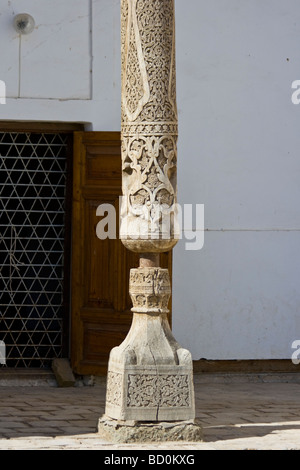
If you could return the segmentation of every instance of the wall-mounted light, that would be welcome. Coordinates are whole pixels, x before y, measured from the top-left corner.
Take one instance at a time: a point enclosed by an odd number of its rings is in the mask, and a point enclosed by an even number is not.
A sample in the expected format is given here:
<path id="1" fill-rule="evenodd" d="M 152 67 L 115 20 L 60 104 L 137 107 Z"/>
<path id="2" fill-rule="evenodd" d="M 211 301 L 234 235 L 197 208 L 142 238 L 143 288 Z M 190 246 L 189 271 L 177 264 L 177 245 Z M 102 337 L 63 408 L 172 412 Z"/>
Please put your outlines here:
<path id="1" fill-rule="evenodd" d="M 19 34 L 30 34 L 33 30 L 35 26 L 35 22 L 34 18 L 30 15 L 26 13 L 22 13 L 15 16 L 14 21 L 14 25 L 15 29 L 18 33 Z"/>

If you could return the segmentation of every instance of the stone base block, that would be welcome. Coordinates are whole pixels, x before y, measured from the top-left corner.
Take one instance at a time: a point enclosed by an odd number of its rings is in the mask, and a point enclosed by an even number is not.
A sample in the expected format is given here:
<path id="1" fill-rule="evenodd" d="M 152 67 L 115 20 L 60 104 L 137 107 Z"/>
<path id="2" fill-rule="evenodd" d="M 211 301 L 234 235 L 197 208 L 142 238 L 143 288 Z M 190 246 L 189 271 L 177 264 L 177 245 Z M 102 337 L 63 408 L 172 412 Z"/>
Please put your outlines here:
<path id="1" fill-rule="evenodd" d="M 198 442 L 203 440 L 202 426 L 196 420 L 192 420 L 172 422 L 152 422 L 120 421 L 111 419 L 105 415 L 98 421 L 98 432 L 101 436 L 102 439 L 115 443 L 135 443 L 158 442 L 176 442 L 181 441 Z"/>
<path id="2" fill-rule="evenodd" d="M 125 370 L 114 365 L 110 364 L 111 368 L 108 372 L 106 405 L 105 414 L 111 418 L 116 420 L 127 421 L 147 421 L 154 422 L 188 420 L 195 418 L 194 394 L 193 380 L 191 368 L 184 366 L 162 366 L 158 367 L 150 366 L 139 367 L 135 366 L 127 366 Z"/>

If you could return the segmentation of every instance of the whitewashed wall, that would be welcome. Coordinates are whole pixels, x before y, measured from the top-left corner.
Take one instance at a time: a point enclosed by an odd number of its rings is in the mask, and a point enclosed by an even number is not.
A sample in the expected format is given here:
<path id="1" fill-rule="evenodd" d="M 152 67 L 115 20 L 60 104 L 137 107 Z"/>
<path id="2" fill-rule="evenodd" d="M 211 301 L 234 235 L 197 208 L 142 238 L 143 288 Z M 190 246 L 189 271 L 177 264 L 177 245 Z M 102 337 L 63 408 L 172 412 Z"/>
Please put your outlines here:
<path id="1" fill-rule="evenodd" d="M 176 250 L 174 273 L 174 329 L 179 339 L 192 350 L 194 358 L 225 359 L 260 359 L 291 358 L 291 342 L 300 337 L 300 108 L 291 103 L 291 83 L 300 77 L 300 4 L 298 0 L 188 0 L 177 0 L 178 100 L 180 115 L 179 178 L 179 198 L 182 202 L 205 203 L 205 247 L 199 252 L 185 252 L 183 242 Z"/>
<path id="2" fill-rule="evenodd" d="M 292 82 L 300 78 L 300 0 L 175 0 L 177 17 L 177 75 L 180 128 L 179 151 L 179 202 L 205 205 L 205 244 L 201 251 L 186 251 L 184 237 L 174 251 L 173 308 L 173 327 L 176 338 L 192 351 L 194 359 L 264 359 L 291 358 L 291 341 L 300 338 L 300 156 L 300 107 L 291 103 Z M 120 129 L 120 89 L 119 0 L 0 0 L 0 79 L 7 83 L 7 105 L 0 105 L 0 120 L 62 121 L 86 123 L 86 128 L 103 131 Z M 30 36 L 20 39 L 11 26 L 14 15 L 24 11 L 30 13 L 36 20 L 36 29 Z"/>
<path id="3" fill-rule="evenodd" d="M 0 0 L 0 80 L 6 81 L 7 91 L 7 105 L 0 107 L 0 119 L 7 120 L 55 121 L 86 123 L 87 130 L 120 130 L 120 51 L 119 0 Z M 12 26 L 15 14 L 27 12 L 36 20 L 36 27 L 32 34 L 20 38 Z"/>

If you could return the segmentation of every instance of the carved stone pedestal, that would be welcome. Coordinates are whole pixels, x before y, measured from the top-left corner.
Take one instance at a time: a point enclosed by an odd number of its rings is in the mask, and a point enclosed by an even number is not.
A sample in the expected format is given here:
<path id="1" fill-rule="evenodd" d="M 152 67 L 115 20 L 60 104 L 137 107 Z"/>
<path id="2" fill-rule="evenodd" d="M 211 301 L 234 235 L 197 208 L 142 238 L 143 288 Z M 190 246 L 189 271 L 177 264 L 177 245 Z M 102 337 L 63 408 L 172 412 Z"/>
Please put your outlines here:
<path id="1" fill-rule="evenodd" d="M 168 270 L 159 268 L 140 268 L 130 270 L 130 295 L 132 299 L 134 316 L 131 328 L 127 337 L 123 343 L 111 351 L 109 363 L 106 404 L 106 415 L 117 420 L 154 421 L 172 421 L 195 419 L 192 361 L 191 354 L 180 346 L 174 338 L 170 329 L 167 317 L 168 311 L 167 307 L 171 291 Z"/>

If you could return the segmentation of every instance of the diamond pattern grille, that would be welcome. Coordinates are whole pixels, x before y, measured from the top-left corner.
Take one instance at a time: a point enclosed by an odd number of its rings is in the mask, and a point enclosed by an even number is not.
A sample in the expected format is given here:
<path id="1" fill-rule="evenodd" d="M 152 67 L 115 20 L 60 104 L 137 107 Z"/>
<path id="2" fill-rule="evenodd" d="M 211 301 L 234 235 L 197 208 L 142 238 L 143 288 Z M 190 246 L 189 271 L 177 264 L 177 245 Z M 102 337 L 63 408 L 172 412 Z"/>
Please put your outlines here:
<path id="1" fill-rule="evenodd" d="M 7 367 L 49 367 L 52 359 L 61 355 L 62 347 L 63 291 L 66 174 L 67 134 L 1 133 L 0 138 L 0 312 L 0 339 L 6 343 Z"/>

